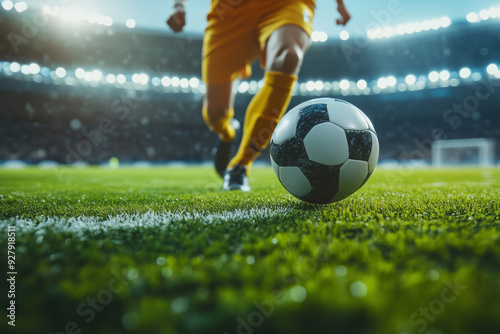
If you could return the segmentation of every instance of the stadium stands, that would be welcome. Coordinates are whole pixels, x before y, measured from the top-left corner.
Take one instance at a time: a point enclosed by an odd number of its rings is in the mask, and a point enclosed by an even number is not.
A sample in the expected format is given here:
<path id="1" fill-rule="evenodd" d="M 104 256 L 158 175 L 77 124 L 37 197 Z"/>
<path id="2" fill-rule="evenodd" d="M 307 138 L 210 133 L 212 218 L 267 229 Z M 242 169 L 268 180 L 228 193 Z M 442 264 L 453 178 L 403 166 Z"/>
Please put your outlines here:
<path id="1" fill-rule="evenodd" d="M 200 114 L 204 86 L 199 82 L 202 37 L 164 33 L 106 25 L 66 24 L 28 10 L 21 12 L 2 12 L 0 19 L 0 33 L 8 43 L 0 43 L 0 160 L 21 160 L 33 163 L 49 160 L 65 163 L 83 160 L 89 163 L 101 163 L 116 155 L 123 163 L 143 160 L 154 162 L 185 161 L 200 162 L 209 160 L 216 137 L 207 131 Z M 292 105 L 314 97 L 327 96 L 345 99 L 360 107 L 372 120 L 378 132 L 381 146 L 381 159 L 409 160 L 414 159 L 430 160 L 430 142 L 437 139 L 483 137 L 500 140 L 499 81 L 500 38 L 497 19 L 472 24 L 464 18 L 464 22 L 456 22 L 446 29 L 423 31 L 417 34 L 372 39 L 361 36 L 313 44 L 304 62 Z M 242 120 L 244 111 L 262 75 L 262 71 L 256 64 L 253 77 L 240 84 L 236 105 L 237 117 Z M 260 159 L 267 160 L 267 153 Z"/>

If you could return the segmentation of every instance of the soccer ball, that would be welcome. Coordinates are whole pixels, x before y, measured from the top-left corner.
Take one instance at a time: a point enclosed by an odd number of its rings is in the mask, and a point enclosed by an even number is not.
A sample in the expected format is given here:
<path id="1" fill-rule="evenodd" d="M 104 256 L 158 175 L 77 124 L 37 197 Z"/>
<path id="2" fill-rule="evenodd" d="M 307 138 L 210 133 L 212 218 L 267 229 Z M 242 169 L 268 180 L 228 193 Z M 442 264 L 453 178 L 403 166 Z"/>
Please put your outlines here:
<path id="1" fill-rule="evenodd" d="M 285 114 L 278 124 L 272 136 L 270 150 L 271 160 L 275 173 L 286 190 L 296 197 L 306 202 L 322 204 L 331 203 L 344 199 L 360 188 L 368 179 L 372 173 L 378 161 L 379 149 L 378 139 L 374 128 L 368 117 L 359 109 L 353 105 L 343 100 L 330 98 L 320 98 L 307 101 L 298 105 Z"/>

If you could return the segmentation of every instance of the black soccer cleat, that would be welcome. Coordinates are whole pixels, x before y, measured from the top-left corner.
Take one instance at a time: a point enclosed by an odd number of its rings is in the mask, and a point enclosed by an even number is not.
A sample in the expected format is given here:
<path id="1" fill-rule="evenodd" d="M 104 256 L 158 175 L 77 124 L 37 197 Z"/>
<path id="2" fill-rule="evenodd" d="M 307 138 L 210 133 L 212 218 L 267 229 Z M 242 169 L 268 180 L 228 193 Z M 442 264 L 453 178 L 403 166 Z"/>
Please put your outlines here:
<path id="1" fill-rule="evenodd" d="M 227 191 L 238 190 L 246 192 L 251 190 L 249 185 L 246 166 L 237 165 L 230 170 L 227 170 L 224 175 L 223 189 Z"/>
<path id="2" fill-rule="evenodd" d="M 232 119 L 231 123 L 235 130 L 236 134 L 235 138 L 230 142 L 225 142 L 220 139 L 219 145 L 214 150 L 214 162 L 215 168 L 218 174 L 223 177 L 229 163 L 232 153 L 233 144 L 237 141 L 236 139 L 239 135 L 240 130 L 241 126 L 239 121 L 235 119 Z"/>

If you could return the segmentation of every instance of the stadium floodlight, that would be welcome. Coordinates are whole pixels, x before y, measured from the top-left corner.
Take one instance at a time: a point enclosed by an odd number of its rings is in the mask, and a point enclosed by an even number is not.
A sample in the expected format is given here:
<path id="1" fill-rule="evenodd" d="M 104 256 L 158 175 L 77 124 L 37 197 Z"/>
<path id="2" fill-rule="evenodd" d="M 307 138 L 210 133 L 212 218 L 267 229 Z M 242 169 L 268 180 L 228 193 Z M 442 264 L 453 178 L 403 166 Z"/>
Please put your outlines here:
<path id="1" fill-rule="evenodd" d="M 34 74 L 38 74 L 40 71 L 40 67 L 39 65 L 35 63 L 31 63 L 29 66 L 29 73 Z"/>
<path id="2" fill-rule="evenodd" d="M 459 72 L 459 76 L 464 79 L 469 78 L 471 74 L 471 70 L 469 68 L 466 67 L 462 68 Z"/>
<path id="3" fill-rule="evenodd" d="M 238 86 L 238 92 L 241 93 L 246 93 L 248 91 L 249 87 L 249 83 L 246 81 L 242 81 Z"/>
<path id="4" fill-rule="evenodd" d="M 438 19 L 432 19 L 431 22 L 431 28 L 434 30 L 436 30 L 440 28 L 440 23 Z"/>
<path id="5" fill-rule="evenodd" d="M 125 75 L 122 74 L 118 74 L 116 77 L 116 79 L 117 83 L 122 84 L 124 84 L 126 81 L 126 79 Z"/>
<path id="6" fill-rule="evenodd" d="M 91 12 L 93 13 L 87 14 L 87 19 L 86 17 L 87 22 L 93 24 L 97 23 L 98 18 L 98 14 Z M 86 15 L 82 13 L 82 16 L 84 16 Z"/>
<path id="7" fill-rule="evenodd" d="M 471 78 L 472 80 L 477 82 L 481 80 L 482 78 L 482 74 L 479 72 L 474 72 L 473 74 L 472 72 Z"/>
<path id="8" fill-rule="evenodd" d="M 320 35 L 320 42 L 326 42 L 328 38 L 328 36 L 326 32 L 321 32 Z"/>
<path id="9" fill-rule="evenodd" d="M 93 70 L 91 73 L 92 82 L 93 81 L 100 81 L 102 78 L 102 72 L 98 70 Z"/>
<path id="10" fill-rule="evenodd" d="M 200 80 L 198 78 L 192 77 L 194 78 L 189 79 L 189 86 L 194 89 L 198 88 L 200 83 Z"/>
<path id="11" fill-rule="evenodd" d="M 85 74 L 85 70 L 84 70 L 81 68 L 77 68 L 75 71 L 75 76 L 79 79 L 83 79 Z"/>
<path id="12" fill-rule="evenodd" d="M 178 87 L 180 84 L 180 79 L 178 77 L 175 77 L 171 78 L 171 85 L 174 87 Z"/>
<path id="13" fill-rule="evenodd" d="M 126 22 L 126 26 L 131 29 L 135 28 L 136 26 L 136 21 L 133 19 L 127 19 Z"/>
<path id="14" fill-rule="evenodd" d="M 116 81 L 116 76 L 113 74 L 108 74 L 106 77 L 106 82 L 110 84 L 114 84 Z"/>
<path id="15" fill-rule="evenodd" d="M 456 78 L 452 78 L 449 83 L 450 83 L 451 86 L 454 87 L 458 86 L 460 83 L 460 81 Z"/>
<path id="16" fill-rule="evenodd" d="M 152 85 L 155 86 L 155 87 L 160 85 L 161 83 L 161 79 L 157 77 L 153 77 L 151 80 Z"/>
<path id="17" fill-rule="evenodd" d="M 425 89 L 426 86 L 425 81 L 420 81 L 420 80 L 416 82 L 416 87 L 418 90 L 422 90 Z"/>
<path id="18" fill-rule="evenodd" d="M 386 27 L 385 29 L 384 27 L 384 31 L 385 37 L 391 37 L 396 35 L 396 32 L 394 28 L 390 27 Z"/>
<path id="19" fill-rule="evenodd" d="M 405 26 L 400 24 L 396 26 L 396 33 L 399 35 L 404 35 L 406 33 Z"/>
<path id="20" fill-rule="evenodd" d="M 64 78 L 66 75 L 66 70 L 62 67 L 58 67 L 55 71 L 56 76 L 60 78 Z"/>
<path id="21" fill-rule="evenodd" d="M 345 40 L 344 41 L 348 40 L 350 36 L 349 34 L 346 30 L 342 30 L 344 31 L 341 31 L 339 35 L 341 40 Z"/>
<path id="22" fill-rule="evenodd" d="M 171 86 L 170 85 L 171 81 L 169 77 L 168 76 L 164 76 L 161 80 L 161 84 L 165 87 Z"/>
<path id="23" fill-rule="evenodd" d="M 394 76 L 390 76 L 386 78 L 387 86 L 392 87 L 396 86 L 397 80 Z"/>
<path id="24" fill-rule="evenodd" d="M 313 42 L 325 42 L 328 38 L 328 36 L 326 32 L 320 31 L 313 31 L 311 38 Z"/>
<path id="25" fill-rule="evenodd" d="M 85 72 L 84 76 L 84 80 L 88 82 L 94 81 L 93 80 L 93 76 L 92 72 Z"/>
<path id="26" fill-rule="evenodd" d="M 184 78 L 180 79 L 180 87 L 183 88 L 188 88 L 189 86 L 189 80 L 187 78 Z"/>
<path id="27" fill-rule="evenodd" d="M 425 31 L 427 31 L 431 29 L 431 22 L 427 20 L 426 20 L 422 22 L 422 29 Z"/>
<path id="28" fill-rule="evenodd" d="M 446 28 L 450 26 L 451 24 L 452 23 L 450 18 L 448 17 L 443 17 L 439 19 L 440 26 L 443 28 Z"/>
<path id="29" fill-rule="evenodd" d="M 415 75 L 411 74 L 410 74 L 406 76 L 405 81 L 408 85 L 414 85 L 416 83 L 417 79 Z"/>
<path id="30" fill-rule="evenodd" d="M 258 88 L 258 84 L 256 80 L 251 80 L 249 84 L 249 93 L 253 94 L 254 93 L 256 92 Z"/>
<path id="31" fill-rule="evenodd" d="M 377 82 L 377 86 L 381 89 L 386 89 L 388 86 L 387 79 L 384 77 L 380 78 L 379 78 Z"/>
<path id="32" fill-rule="evenodd" d="M 21 65 L 20 64 L 16 62 L 12 62 L 10 65 L 10 70 L 14 73 L 16 73 L 20 71 L 21 67 Z"/>
<path id="33" fill-rule="evenodd" d="M 327 81 L 328 82 L 324 82 L 324 85 L 323 90 L 326 91 L 330 91 L 332 87 L 332 84 L 331 83 Z"/>
<path id="34" fill-rule="evenodd" d="M 437 82 L 439 79 L 439 73 L 437 71 L 433 71 L 429 73 L 428 77 L 431 82 Z"/>
<path id="35" fill-rule="evenodd" d="M 490 18 L 488 10 L 481 10 L 479 13 L 479 17 L 483 20 L 488 20 Z"/>
<path id="36" fill-rule="evenodd" d="M 13 2 L 9 0 L 7 0 L 2 2 L 2 7 L 6 10 L 8 11 L 12 9 L 14 6 Z"/>
<path id="37" fill-rule="evenodd" d="M 468 22 L 472 23 L 476 23 L 480 21 L 480 19 L 477 13 L 471 12 L 468 14 L 467 14 L 466 18 Z"/>
<path id="38" fill-rule="evenodd" d="M 370 39 L 374 39 L 378 38 L 379 35 L 381 31 L 381 29 L 372 29 L 367 31 L 367 37 Z"/>
<path id="39" fill-rule="evenodd" d="M 25 64 L 21 66 L 21 73 L 25 75 L 29 75 L 30 74 L 30 70 L 28 65 Z"/>
<path id="40" fill-rule="evenodd" d="M 495 18 L 499 16 L 500 15 L 499 8 L 493 7 L 488 10 L 489 15 L 491 18 Z"/>
<path id="41" fill-rule="evenodd" d="M 318 81 L 315 82 L 315 90 L 320 91 L 322 91 L 324 87 L 324 83 L 323 82 L 318 80 Z"/>
<path id="42" fill-rule="evenodd" d="M 17 2 L 14 6 L 15 10 L 20 13 L 26 11 L 28 8 L 28 4 L 25 2 Z"/>
<path id="43" fill-rule="evenodd" d="M 348 90 L 350 87 L 350 82 L 348 80 L 344 79 L 340 81 L 339 84 L 340 89 L 344 90 Z"/>
<path id="44" fill-rule="evenodd" d="M 367 82 L 364 80 L 362 79 L 358 81 L 356 85 L 358 89 L 363 90 L 367 88 Z"/>
<path id="45" fill-rule="evenodd" d="M 408 34 L 413 34 L 415 31 L 414 25 L 412 23 L 408 23 L 404 26 L 405 30 L 405 33 Z"/>
<path id="46" fill-rule="evenodd" d="M 102 19 L 103 25 L 108 27 L 112 25 L 113 24 L 113 20 L 112 18 L 108 16 L 104 16 Z"/>
<path id="47" fill-rule="evenodd" d="M 498 66 L 495 64 L 491 64 L 487 66 L 487 73 L 491 75 L 495 75 L 498 71 Z"/>
<path id="48" fill-rule="evenodd" d="M 444 81 L 449 80 L 450 76 L 450 72 L 446 70 L 444 70 L 439 73 L 439 79 Z"/>
<path id="49" fill-rule="evenodd" d="M 306 84 L 306 90 L 310 92 L 312 92 L 315 88 L 315 83 L 312 81 L 308 81 Z"/>
<path id="50" fill-rule="evenodd" d="M 300 82 L 299 89 L 301 95 L 306 95 L 307 90 L 306 85 L 306 83 L 301 83 Z"/>
<path id="51" fill-rule="evenodd" d="M 132 81 L 137 84 L 145 85 L 147 84 L 149 80 L 149 76 L 148 75 L 144 73 L 139 73 L 141 74 L 133 74 L 132 77 Z"/>

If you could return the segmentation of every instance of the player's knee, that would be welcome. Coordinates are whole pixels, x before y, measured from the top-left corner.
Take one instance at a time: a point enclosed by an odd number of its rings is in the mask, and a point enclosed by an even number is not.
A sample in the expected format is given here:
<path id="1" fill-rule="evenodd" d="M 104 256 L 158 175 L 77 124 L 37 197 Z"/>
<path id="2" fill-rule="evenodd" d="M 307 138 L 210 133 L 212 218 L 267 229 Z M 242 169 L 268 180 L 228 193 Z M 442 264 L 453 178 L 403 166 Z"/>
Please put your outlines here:
<path id="1" fill-rule="evenodd" d="M 300 66 L 302 62 L 303 56 L 303 51 L 298 47 L 294 45 L 285 46 L 278 51 L 275 56 L 270 59 L 270 64 L 269 69 L 273 71 L 277 71 L 290 74 L 295 74 Z"/>
<path id="2" fill-rule="evenodd" d="M 209 124 L 217 123 L 217 122 L 225 117 L 228 112 L 229 108 L 228 107 L 220 106 L 219 104 L 209 103 L 205 103 L 204 107 L 203 108 L 203 117 L 206 123 Z"/>

